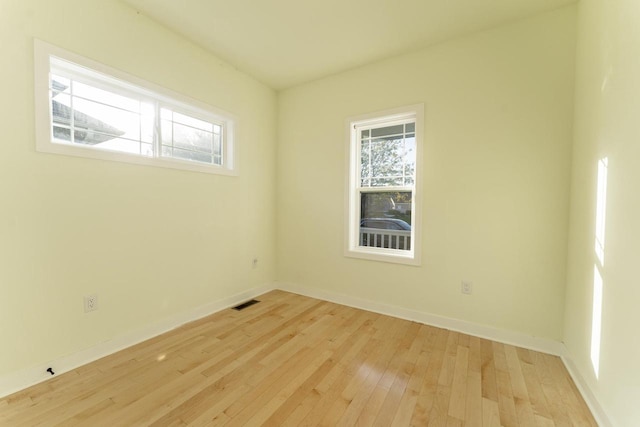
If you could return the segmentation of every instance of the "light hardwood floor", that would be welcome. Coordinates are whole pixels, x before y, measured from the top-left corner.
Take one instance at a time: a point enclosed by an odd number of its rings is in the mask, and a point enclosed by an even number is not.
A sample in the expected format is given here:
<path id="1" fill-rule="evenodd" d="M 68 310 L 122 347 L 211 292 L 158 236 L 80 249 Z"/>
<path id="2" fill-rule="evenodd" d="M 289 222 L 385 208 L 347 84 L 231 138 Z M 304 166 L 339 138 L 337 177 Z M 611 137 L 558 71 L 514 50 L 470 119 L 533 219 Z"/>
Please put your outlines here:
<path id="1" fill-rule="evenodd" d="M 261 302 L 242 311 L 225 310 L 0 400 L 0 426 L 35 426 L 72 425 L 101 426 L 168 426 L 194 425 L 260 426 L 350 426 L 361 425 L 396 426 L 597 426 L 560 360 L 556 357 L 437 328 L 275 290 L 258 298 Z"/>

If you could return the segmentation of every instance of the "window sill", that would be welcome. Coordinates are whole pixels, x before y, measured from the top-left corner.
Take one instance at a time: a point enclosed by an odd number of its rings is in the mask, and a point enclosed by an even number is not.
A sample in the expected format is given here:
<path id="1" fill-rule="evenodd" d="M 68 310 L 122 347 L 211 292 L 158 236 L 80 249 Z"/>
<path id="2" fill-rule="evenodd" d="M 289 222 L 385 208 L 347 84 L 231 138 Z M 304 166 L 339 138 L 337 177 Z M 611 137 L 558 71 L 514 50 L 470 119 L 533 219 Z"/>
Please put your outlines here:
<path id="1" fill-rule="evenodd" d="M 381 248 L 350 248 L 345 251 L 345 257 L 354 258 L 378 262 L 383 262 L 413 266 L 421 266 L 421 259 L 412 251 L 407 251 L 407 254 L 403 254 L 398 251 Z"/>
<path id="2" fill-rule="evenodd" d="M 190 171 L 195 172 L 234 176 L 238 175 L 237 170 L 213 165 L 207 165 L 189 161 L 169 158 L 145 157 L 114 151 L 97 148 L 78 147 L 71 144 L 52 142 L 41 142 L 42 140 L 37 141 L 36 148 L 37 152 L 95 159 L 100 160 L 120 162 L 157 167 Z"/>

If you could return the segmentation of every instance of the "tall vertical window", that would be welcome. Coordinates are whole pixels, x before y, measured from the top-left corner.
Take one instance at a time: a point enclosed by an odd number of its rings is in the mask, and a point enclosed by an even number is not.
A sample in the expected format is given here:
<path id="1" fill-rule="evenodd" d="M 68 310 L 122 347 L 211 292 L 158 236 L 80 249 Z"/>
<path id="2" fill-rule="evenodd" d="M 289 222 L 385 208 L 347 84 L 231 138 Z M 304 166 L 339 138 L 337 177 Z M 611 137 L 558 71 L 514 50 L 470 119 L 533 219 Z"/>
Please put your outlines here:
<path id="1" fill-rule="evenodd" d="M 419 245 L 420 213 L 419 195 L 416 189 L 420 170 L 423 106 L 421 105 L 349 120 L 350 149 L 349 182 L 349 196 L 346 255 L 376 260 L 415 264 L 419 263 L 418 249 Z"/>
<path id="2" fill-rule="evenodd" d="M 45 43 L 36 40 L 36 94 L 37 146 L 38 151 L 129 162 L 214 173 L 231 173 L 233 169 L 233 120 L 208 106 L 181 96 L 138 79 Z"/>

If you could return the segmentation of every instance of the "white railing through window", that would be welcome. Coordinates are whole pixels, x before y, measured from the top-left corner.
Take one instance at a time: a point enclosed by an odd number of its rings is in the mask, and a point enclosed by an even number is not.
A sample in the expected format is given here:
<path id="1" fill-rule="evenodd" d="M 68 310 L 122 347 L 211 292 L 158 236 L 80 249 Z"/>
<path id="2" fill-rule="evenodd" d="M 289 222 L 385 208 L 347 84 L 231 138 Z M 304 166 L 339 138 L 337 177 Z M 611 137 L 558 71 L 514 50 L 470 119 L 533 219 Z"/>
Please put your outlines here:
<path id="1" fill-rule="evenodd" d="M 376 247 L 394 249 L 407 250 L 411 250 L 411 230 L 393 230 L 385 229 L 360 227 L 359 240 L 359 246 Z"/>

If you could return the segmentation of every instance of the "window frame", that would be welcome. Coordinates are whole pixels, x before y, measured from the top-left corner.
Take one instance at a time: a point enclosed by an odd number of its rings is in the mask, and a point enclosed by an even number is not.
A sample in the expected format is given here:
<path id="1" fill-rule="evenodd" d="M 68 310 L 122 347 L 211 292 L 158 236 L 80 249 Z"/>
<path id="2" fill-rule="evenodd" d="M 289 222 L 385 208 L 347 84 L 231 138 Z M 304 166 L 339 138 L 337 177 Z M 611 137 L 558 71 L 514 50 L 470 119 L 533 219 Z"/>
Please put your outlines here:
<path id="1" fill-rule="evenodd" d="M 347 139 L 346 172 L 347 180 L 345 196 L 346 213 L 345 218 L 345 246 L 344 253 L 346 257 L 417 266 L 421 265 L 421 247 L 422 201 L 421 194 L 424 118 L 424 104 L 418 104 L 347 118 Z M 406 250 L 372 247 L 359 245 L 360 221 L 360 199 L 362 192 L 360 177 L 360 130 L 364 127 L 382 127 L 408 119 L 415 119 L 415 130 L 416 156 L 414 182 L 412 186 L 366 187 L 365 192 L 406 191 L 410 188 L 412 199 L 411 250 Z"/>
<path id="2" fill-rule="evenodd" d="M 46 153 L 96 159 L 215 174 L 238 176 L 237 148 L 237 119 L 231 114 L 206 104 L 113 68 L 34 38 L 34 54 L 36 151 Z M 53 138 L 51 102 L 49 91 L 49 83 L 52 69 L 61 69 L 76 81 L 101 89 L 155 104 L 158 109 L 166 107 L 173 111 L 218 125 L 222 127 L 221 145 L 222 155 L 222 165 L 187 160 L 171 157 L 162 156 L 155 149 L 152 157 L 143 155 L 111 150 L 101 147 L 63 142 Z M 156 143 L 154 138 L 154 147 L 160 147 Z"/>

